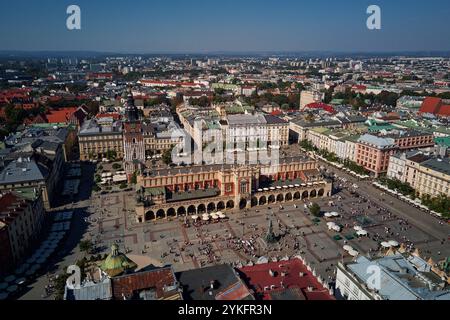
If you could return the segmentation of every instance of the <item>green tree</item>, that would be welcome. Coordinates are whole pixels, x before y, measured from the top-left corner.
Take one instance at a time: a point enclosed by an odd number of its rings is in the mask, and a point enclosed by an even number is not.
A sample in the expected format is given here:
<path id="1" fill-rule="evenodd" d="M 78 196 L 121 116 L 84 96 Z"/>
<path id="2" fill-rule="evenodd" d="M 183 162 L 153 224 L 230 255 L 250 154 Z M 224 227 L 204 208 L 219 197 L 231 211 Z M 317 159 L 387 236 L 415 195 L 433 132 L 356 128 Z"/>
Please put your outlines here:
<path id="1" fill-rule="evenodd" d="M 55 285 L 55 296 L 56 300 L 63 300 L 64 296 L 65 289 L 67 280 L 70 275 L 71 274 L 65 273 L 61 273 L 63 274 L 58 274 L 55 280 L 54 287 Z M 65 267 L 64 270 L 67 270 Z"/>
<path id="2" fill-rule="evenodd" d="M 120 189 L 124 189 L 127 188 L 127 183 L 123 182 L 122 182 L 119 187 Z"/>
<path id="3" fill-rule="evenodd" d="M 117 156 L 117 152 L 114 150 L 108 150 L 106 154 L 107 159 L 112 161 L 116 160 Z"/>
<path id="4" fill-rule="evenodd" d="M 79 248 L 81 252 L 89 253 L 92 250 L 93 246 L 92 242 L 89 240 L 82 240 L 79 244 Z"/>
<path id="5" fill-rule="evenodd" d="M 114 163 L 112 166 L 112 167 L 114 170 L 118 170 L 122 168 L 122 166 L 118 163 Z"/>
<path id="6" fill-rule="evenodd" d="M 321 212 L 321 208 L 320 207 L 317 203 L 313 203 L 309 208 L 309 210 L 312 215 L 316 217 L 320 217 Z"/>
<path id="7" fill-rule="evenodd" d="M 172 151 L 174 147 L 175 146 L 171 146 L 171 148 L 167 150 L 164 151 L 162 155 L 162 161 L 167 165 L 171 164 L 172 162 Z"/>
<path id="8" fill-rule="evenodd" d="M 132 176 L 131 179 L 130 183 L 132 184 L 136 184 L 137 182 L 137 172 L 135 171 Z"/>

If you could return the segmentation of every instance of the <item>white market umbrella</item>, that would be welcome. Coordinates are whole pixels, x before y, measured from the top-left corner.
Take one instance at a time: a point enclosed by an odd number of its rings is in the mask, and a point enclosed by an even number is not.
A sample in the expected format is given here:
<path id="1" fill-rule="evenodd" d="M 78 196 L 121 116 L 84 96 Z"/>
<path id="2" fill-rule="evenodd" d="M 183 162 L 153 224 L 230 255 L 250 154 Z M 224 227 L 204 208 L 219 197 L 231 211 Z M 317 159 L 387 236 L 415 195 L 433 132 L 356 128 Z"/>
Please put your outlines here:
<path id="1" fill-rule="evenodd" d="M 194 215 L 190 217 L 194 220 L 197 220 L 199 218 L 198 215 Z"/>
<path id="2" fill-rule="evenodd" d="M 362 227 L 360 226 L 355 226 L 352 228 L 356 231 L 361 231 L 362 229 Z"/>
<path id="3" fill-rule="evenodd" d="M 357 235 L 362 236 L 367 236 L 368 234 L 369 233 L 365 230 L 359 230 L 358 232 L 357 230 Z"/>
<path id="4" fill-rule="evenodd" d="M 205 221 L 209 221 L 210 218 L 205 216 L 203 216 L 202 220 Z"/>
<path id="5" fill-rule="evenodd" d="M 336 212 L 332 212 L 331 215 L 335 217 L 338 217 L 339 215 L 340 214 Z"/>
<path id="6" fill-rule="evenodd" d="M 354 250 L 352 247 L 348 245 L 344 245 L 343 248 L 345 251 L 349 251 Z"/>
<path id="7" fill-rule="evenodd" d="M 355 250 L 352 250 L 348 252 L 350 256 L 351 255 L 353 257 L 354 257 L 358 256 L 359 252 Z"/>
<path id="8" fill-rule="evenodd" d="M 381 242 L 381 246 L 385 248 L 389 248 L 392 246 L 387 242 Z"/>
<path id="9" fill-rule="evenodd" d="M 330 212 L 327 212 L 323 215 L 328 218 L 329 218 L 333 216 Z"/>
<path id="10" fill-rule="evenodd" d="M 388 242 L 390 246 L 395 247 L 399 246 L 399 243 L 398 242 L 394 240 L 391 240 Z"/>

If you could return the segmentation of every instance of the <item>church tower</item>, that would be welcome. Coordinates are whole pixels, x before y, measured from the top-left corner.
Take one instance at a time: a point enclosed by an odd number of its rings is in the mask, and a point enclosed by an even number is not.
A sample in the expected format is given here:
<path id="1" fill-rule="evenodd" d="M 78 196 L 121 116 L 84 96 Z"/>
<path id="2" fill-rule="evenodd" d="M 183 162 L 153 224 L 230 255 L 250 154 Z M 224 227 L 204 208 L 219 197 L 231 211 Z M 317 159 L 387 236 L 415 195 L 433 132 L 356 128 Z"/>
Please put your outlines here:
<path id="1" fill-rule="evenodd" d="M 133 96 L 130 89 L 125 106 L 125 117 L 126 119 L 124 123 L 123 134 L 124 156 L 124 167 L 130 182 L 134 172 L 143 170 L 145 164 L 145 146 L 142 125 L 141 121 L 139 119 L 139 112 L 135 105 Z"/>
<path id="2" fill-rule="evenodd" d="M 133 96 L 131 92 L 131 90 L 129 90 L 126 103 L 125 106 L 125 117 L 127 122 L 135 122 L 139 120 L 139 113 L 137 108 L 136 108 Z"/>

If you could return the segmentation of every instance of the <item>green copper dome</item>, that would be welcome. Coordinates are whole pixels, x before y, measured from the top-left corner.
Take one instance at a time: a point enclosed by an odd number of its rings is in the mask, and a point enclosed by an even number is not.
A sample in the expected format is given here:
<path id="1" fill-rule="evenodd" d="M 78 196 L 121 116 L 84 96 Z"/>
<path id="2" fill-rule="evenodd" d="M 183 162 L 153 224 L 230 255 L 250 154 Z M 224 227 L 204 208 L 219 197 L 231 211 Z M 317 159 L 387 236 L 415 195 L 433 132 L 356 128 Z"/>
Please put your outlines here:
<path id="1" fill-rule="evenodd" d="M 111 252 L 108 256 L 103 262 L 99 268 L 106 273 L 111 277 L 118 276 L 126 271 L 130 271 L 135 269 L 138 266 L 124 254 L 119 252 L 119 247 L 114 243 L 111 247 Z"/>

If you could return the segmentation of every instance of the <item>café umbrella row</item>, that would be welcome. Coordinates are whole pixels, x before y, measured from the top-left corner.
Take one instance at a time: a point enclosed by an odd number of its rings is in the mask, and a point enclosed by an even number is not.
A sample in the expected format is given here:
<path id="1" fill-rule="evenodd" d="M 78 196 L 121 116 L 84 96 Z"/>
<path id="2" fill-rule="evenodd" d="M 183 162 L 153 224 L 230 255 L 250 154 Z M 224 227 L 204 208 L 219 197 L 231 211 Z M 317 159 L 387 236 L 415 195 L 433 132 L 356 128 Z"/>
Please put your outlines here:
<path id="1" fill-rule="evenodd" d="M 54 231 L 49 234 L 46 240 L 42 242 L 38 249 L 23 263 L 11 274 L 0 280 L 0 300 L 6 299 L 19 290 L 21 286 L 25 285 L 27 281 L 35 275 L 55 252 L 64 237 L 65 237 L 66 231 Z"/>

